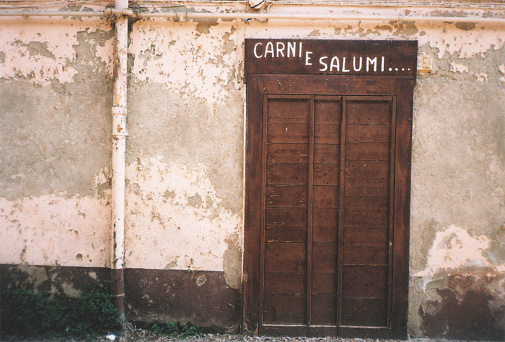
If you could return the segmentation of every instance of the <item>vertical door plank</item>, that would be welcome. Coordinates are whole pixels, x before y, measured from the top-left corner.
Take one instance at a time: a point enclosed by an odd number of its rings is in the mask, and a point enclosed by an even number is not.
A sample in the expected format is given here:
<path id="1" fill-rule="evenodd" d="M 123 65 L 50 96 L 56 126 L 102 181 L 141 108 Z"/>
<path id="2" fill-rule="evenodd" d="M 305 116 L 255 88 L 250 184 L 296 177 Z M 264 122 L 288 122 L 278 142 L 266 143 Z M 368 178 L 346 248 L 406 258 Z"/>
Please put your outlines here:
<path id="1" fill-rule="evenodd" d="M 338 233 L 337 229 L 338 225 L 338 210 L 334 208 L 314 208 L 313 229 L 313 243 L 322 242 L 337 242 L 338 237 Z"/>
<path id="2" fill-rule="evenodd" d="M 348 126 L 347 119 L 347 101 L 346 97 L 342 97 L 342 111 L 340 149 L 340 156 L 339 171 L 341 190 L 339 194 L 339 204 L 338 216 L 339 220 L 338 225 L 338 257 L 337 275 L 338 273 L 337 294 L 337 308 L 336 317 L 338 326 L 342 325 L 342 311 L 343 307 L 342 302 L 343 296 L 342 292 L 343 290 L 342 286 L 343 282 L 343 247 L 344 221 L 345 217 L 344 206 L 346 179 L 345 175 L 346 147 L 346 134 L 347 136 L 346 127 Z"/>
<path id="3" fill-rule="evenodd" d="M 340 96 L 316 96 L 314 101 L 315 115 L 314 164 L 313 203 L 314 207 L 312 253 L 312 280 L 313 284 L 310 296 L 312 301 L 311 314 L 311 324 L 315 327 L 336 327 L 337 297 L 338 231 L 338 217 L 340 174 L 340 144 L 341 134 L 342 104 Z M 326 332 L 315 328 L 310 331 L 316 334 Z"/>
<path id="4" fill-rule="evenodd" d="M 246 164 L 245 168 L 246 180 L 246 185 L 244 231 L 244 280 L 243 303 L 243 330 L 258 333 L 259 329 L 260 313 L 260 290 L 261 286 L 260 279 L 260 249 L 261 243 L 260 239 L 261 233 L 261 212 L 262 192 L 257 190 L 262 188 L 262 173 L 263 165 L 260 161 L 262 160 L 262 141 L 263 123 L 262 119 L 263 105 L 263 97 L 260 91 L 261 87 L 259 81 L 256 77 L 250 77 L 247 88 L 247 120 L 246 143 Z"/>
<path id="5" fill-rule="evenodd" d="M 311 130 L 311 98 L 306 96 L 265 96 L 264 111 L 264 129 L 266 133 L 263 140 L 264 156 L 263 164 L 264 174 L 262 214 L 264 218 L 262 231 L 264 236 L 261 244 L 263 251 L 262 267 L 261 310 L 261 324 L 306 324 L 309 299 L 307 295 L 307 278 L 310 271 L 309 264 L 310 255 L 307 251 L 311 216 L 310 209 L 311 194 L 309 185 L 312 179 Z"/>
<path id="6" fill-rule="evenodd" d="M 411 161 L 412 135 L 412 123 L 413 89 L 415 85 L 415 80 L 401 79 L 397 79 L 397 94 L 396 141 L 395 164 L 395 171 L 394 236 L 394 269 L 393 284 L 394 292 L 392 304 L 394 308 L 392 319 L 392 329 L 394 334 L 398 336 L 405 335 L 407 323 L 408 297 L 409 247 L 410 209 Z"/>
<path id="7" fill-rule="evenodd" d="M 390 180 L 392 175 L 391 158 L 392 145 L 390 140 L 393 117 L 393 97 L 346 97 L 346 110 L 344 117 L 346 121 L 345 152 L 343 208 L 344 213 L 341 258 L 342 266 L 341 325 L 384 327 L 389 327 L 389 305 L 391 294 L 391 261 L 389 237 L 390 229 L 391 197 Z M 383 238 L 378 241 L 374 240 L 377 236 Z M 371 127 L 375 129 L 366 131 Z"/>
<path id="8" fill-rule="evenodd" d="M 313 221 L 314 199 L 313 190 L 314 178 L 314 149 L 315 131 L 314 96 L 311 96 L 310 107 L 310 114 L 309 153 L 309 170 L 308 193 L 308 216 L 307 239 L 307 288 L 309 293 L 307 295 L 307 325 L 311 326 L 312 312 L 312 297 L 309 290 L 312 288 L 312 282 L 313 244 Z"/>

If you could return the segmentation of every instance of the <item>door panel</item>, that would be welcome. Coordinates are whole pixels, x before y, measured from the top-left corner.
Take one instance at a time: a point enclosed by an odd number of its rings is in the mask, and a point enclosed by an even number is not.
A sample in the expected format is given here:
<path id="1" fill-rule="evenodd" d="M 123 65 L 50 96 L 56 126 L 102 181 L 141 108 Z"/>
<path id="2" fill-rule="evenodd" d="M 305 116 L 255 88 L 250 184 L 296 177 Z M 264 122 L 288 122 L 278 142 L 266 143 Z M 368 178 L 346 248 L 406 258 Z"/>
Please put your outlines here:
<path id="1" fill-rule="evenodd" d="M 389 320 L 390 249 L 389 218 L 391 202 L 390 190 L 391 146 L 391 128 L 394 117 L 392 97 L 303 96 L 266 96 L 263 109 L 264 123 L 267 132 L 264 144 L 264 224 L 262 229 L 264 237 L 262 303 L 263 323 L 280 324 L 375 326 L 387 327 Z M 373 191 L 356 192 L 355 185 L 373 186 Z M 347 180 L 351 180 L 351 192 L 346 194 Z M 361 307 L 367 303 L 371 307 Z M 382 237 L 378 242 L 376 236 Z"/>
<path id="2" fill-rule="evenodd" d="M 390 215 L 392 200 L 390 182 L 392 163 L 391 153 L 394 149 L 390 138 L 395 115 L 393 111 L 395 98 L 385 97 L 346 97 L 346 136 L 345 141 L 346 149 L 344 173 L 343 226 L 339 228 L 343 231 L 342 252 L 342 272 L 341 277 L 342 289 L 341 324 L 352 326 L 388 327 L 390 312 L 390 262 Z M 348 183 L 352 188 L 357 184 L 368 184 L 375 182 L 374 192 L 357 193 L 354 189 L 347 191 Z M 355 230 L 358 230 L 359 240 L 353 244 L 346 244 L 346 236 L 356 236 Z M 382 235 L 381 243 L 374 240 L 375 236 L 369 232 Z M 358 129 L 358 134 L 352 131 Z"/>
<path id="3" fill-rule="evenodd" d="M 247 314 L 245 323 L 257 324 L 256 332 L 261 334 L 322 336 L 326 334 L 346 336 L 353 335 L 385 337 L 403 336 L 405 320 L 401 312 L 406 312 L 398 293 L 405 297 L 405 291 L 396 291 L 400 278 L 405 275 L 405 260 L 409 255 L 395 253 L 394 245 L 400 243 L 400 251 L 405 251 L 403 227 L 395 227 L 397 207 L 406 208 L 404 196 L 400 201 L 395 197 L 401 184 L 408 184 L 397 173 L 398 167 L 397 144 L 405 138 L 404 131 L 397 136 L 397 113 L 405 113 L 397 108 L 397 98 L 394 91 L 389 95 L 369 96 L 325 94 L 297 89 L 298 95 L 278 92 L 283 82 L 267 83 L 269 77 L 258 77 L 253 96 L 262 96 L 255 106 L 250 106 L 251 115 L 261 122 L 262 131 L 248 133 L 260 147 L 259 151 L 249 146 L 247 176 L 255 180 L 246 183 L 246 226 L 256 220 L 247 216 L 253 214 L 259 216 L 259 225 L 246 232 L 246 250 L 259 251 L 246 254 L 245 267 L 245 311 L 250 312 L 257 308 L 257 317 L 254 312 Z M 260 193 L 259 201 L 251 202 L 250 198 L 259 198 L 251 192 Z M 257 241 L 256 249 L 251 247 L 251 241 Z M 250 263 L 257 254 L 255 267 Z M 259 126 L 251 122 L 253 130 Z"/>
<path id="4" fill-rule="evenodd" d="M 267 132 L 263 145 L 264 155 L 264 180 L 263 191 L 264 195 L 263 224 L 262 234 L 263 284 L 261 291 L 262 322 L 266 324 L 287 324 L 298 323 L 305 324 L 307 296 L 306 284 L 307 270 L 307 234 L 310 161 L 308 157 L 309 139 L 310 101 L 306 98 L 273 97 L 266 100 L 264 106 L 264 126 Z"/>

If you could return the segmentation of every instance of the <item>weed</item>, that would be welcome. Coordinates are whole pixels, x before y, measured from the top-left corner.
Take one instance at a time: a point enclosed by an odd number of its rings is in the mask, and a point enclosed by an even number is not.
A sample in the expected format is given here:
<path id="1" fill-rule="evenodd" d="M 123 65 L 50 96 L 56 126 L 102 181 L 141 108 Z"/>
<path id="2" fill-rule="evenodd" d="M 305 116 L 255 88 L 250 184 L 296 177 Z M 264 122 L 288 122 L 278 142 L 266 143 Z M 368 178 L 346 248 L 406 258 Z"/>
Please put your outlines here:
<path id="1" fill-rule="evenodd" d="M 159 324 L 154 324 L 152 325 L 150 330 L 154 332 L 159 334 L 170 335 L 177 335 L 179 330 L 179 327 L 177 323 L 173 322 L 165 324 L 161 323 L 158 325 Z"/>
<path id="2" fill-rule="evenodd" d="M 202 333 L 202 329 L 196 326 L 189 322 L 184 325 L 177 322 L 171 322 L 169 323 L 155 323 L 147 327 L 147 329 L 155 333 L 172 336 L 177 336 L 186 337 L 199 335 Z"/>
<path id="3" fill-rule="evenodd" d="M 182 327 L 182 331 L 181 335 L 184 337 L 200 335 L 200 330 L 194 325 L 189 322 L 187 324 Z"/>
<path id="4" fill-rule="evenodd" d="M 77 299 L 65 299 L 54 297 L 46 293 L 33 293 L 23 288 L 9 288 L 2 295 L 1 317 L 3 332 L 7 335 L 16 336 L 38 336 L 59 335 L 76 336 L 102 334 L 111 331 L 117 331 L 120 327 L 119 313 L 113 304 L 113 296 L 97 288 L 82 293 Z"/>

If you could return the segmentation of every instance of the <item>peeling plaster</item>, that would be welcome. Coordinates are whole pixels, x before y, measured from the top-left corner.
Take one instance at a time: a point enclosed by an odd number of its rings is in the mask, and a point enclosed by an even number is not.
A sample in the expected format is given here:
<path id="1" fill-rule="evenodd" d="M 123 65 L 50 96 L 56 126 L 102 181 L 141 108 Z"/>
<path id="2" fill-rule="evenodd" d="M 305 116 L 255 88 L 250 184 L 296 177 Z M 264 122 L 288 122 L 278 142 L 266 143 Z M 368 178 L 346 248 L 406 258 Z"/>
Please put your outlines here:
<path id="1" fill-rule="evenodd" d="M 437 232 L 429 252 L 425 269 L 414 274 L 410 291 L 409 310 L 409 333 L 413 336 L 428 336 L 432 338 L 501 340 L 505 337 L 503 328 L 505 321 L 505 262 L 497 264 L 490 258 L 490 254 L 493 241 L 487 235 L 475 235 L 465 229 L 452 225 L 444 230 Z"/>
<path id="2" fill-rule="evenodd" d="M 505 180 L 505 143 L 503 139 L 505 130 L 504 109 L 505 93 L 499 67 L 503 62 L 505 48 L 486 47 L 468 37 L 465 48 L 474 50 L 458 50 L 454 44 L 463 36 L 456 39 L 440 50 L 436 47 L 442 38 L 431 36 L 432 42 L 420 46 L 420 53 L 434 57 L 432 74 L 419 75 L 414 94 L 410 252 L 409 318 L 408 329 L 411 337 L 472 338 L 477 339 L 502 337 L 500 329 L 505 321 L 503 310 L 505 303 L 505 256 L 503 252 L 504 231 L 502 227 L 505 217 L 503 178 Z M 453 31 L 447 31 L 446 40 L 452 40 Z M 490 29 L 489 37 L 493 39 L 495 31 Z"/>
<path id="3" fill-rule="evenodd" d="M 87 197 L 80 197 L 67 198 L 63 196 L 51 195 L 36 197 L 27 197 L 13 201 L 0 197 L 0 260 L 0 264 L 19 264 L 61 266 L 103 267 L 109 265 L 110 242 L 110 236 L 109 232 L 111 211 L 107 200 Z M 81 258 L 76 258 L 76 254 L 81 254 Z"/>
<path id="4" fill-rule="evenodd" d="M 77 57 L 75 46 L 80 44 L 77 33 L 84 32 L 88 34 L 100 31 L 111 31 L 111 25 L 105 20 L 87 19 L 75 20 L 69 25 L 68 21 L 61 19 L 40 20 L 32 18 L 30 19 L 18 19 L 2 20 L 0 27 L 0 35 L 2 39 L 0 43 L 0 51 L 2 51 L 2 66 L 0 70 L 0 79 L 24 78 L 37 85 L 48 85 L 53 80 L 57 80 L 61 83 L 68 83 L 73 82 L 79 70 L 75 64 Z M 103 42 L 94 42 L 97 57 L 107 64 L 108 71 L 111 76 L 113 70 L 112 55 L 113 39 Z"/>
<path id="5" fill-rule="evenodd" d="M 215 189 L 211 182 L 205 165 L 201 165 L 193 169 L 166 163 L 162 157 L 145 159 L 141 158 L 127 167 L 127 176 L 129 184 L 127 193 L 126 238 L 127 253 L 126 258 L 127 267 L 134 268 L 220 271 L 224 271 L 226 276 L 227 269 L 223 266 L 225 254 L 228 248 L 226 237 L 239 234 L 243 226 L 242 217 L 221 206 L 222 200 L 218 197 Z M 237 282 L 240 275 L 234 271 L 232 285 Z M 138 191 L 132 191 L 132 184 L 138 184 Z M 193 201 L 196 196 L 200 198 L 197 206 Z M 171 196 L 164 196 L 167 191 L 174 194 Z"/>
<path id="6" fill-rule="evenodd" d="M 239 236 L 236 232 L 231 237 L 224 240 L 228 244 L 228 248 L 224 254 L 223 262 L 223 266 L 225 273 L 225 280 L 228 286 L 235 289 L 240 289 L 241 287 L 242 256 L 242 251 Z"/>
<path id="7" fill-rule="evenodd" d="M 201 165 L 206 165 L 208 175 L 221 201 L 221 206 L 231 209 L 235 213 L 242 213 L 242 202 L 243 123 L 243 105 L 242 92 L 234 90 L 232 99 L 220 104 L 213 103 L 213 99 L 204 100 L 196 98 L 183 99 L 178 93 L 161 84 L 146 83 L 134 84 L 130 89 L 128 127 L 129 135 L 128 140 L 127 163 L 135 162 L 137 158 L 157 158 L 162 155 L 164 160 L 195 170 Z M 172 190 L 167 189 L 165 193 L 167 197 L 175 196 Z M 133 190 L 137 189 L 132 182 Z"/>
<path id="8" fill-rule="evenodd" d="M 239 38 L 235 33 L 236 29 L 233 23 L 222 23 L 218 25 L 207 25 L 203 31 L 201 23 L 192 22 L 167 24 L 164 20 L 143 20 L 135 23 L 130 36 L 130 43 L 129 51 L 134 57 L 133 65 L 131 70 L 134 82 L 147 82 L 164 84 L 170 89 L 180 94 L 185 98 L 194 97 L 215 103 L 221 102 L 230 97 L 230 93 L 227 89 L 228 84 L 235 89 L 241 87 L 237 79 L 240 69 L 238 60 L 242 59 Z M 229 49 L 228 41 L 232 43 L 233 50 Z"/>
<path id="9" fill-rule="evenodd" d="M 12 79 L 0 79 L 0 151 L 0 195 L 10 200 L 26 197 L 38 197 L 50 194 L 63 195 L 70 197 L 78 195 L 95 197 L 97 191 L 92 185 L 96 174 L 105 166 L 110 164 L 111 136 L 110 124 L 111 120 L 110 109 L 112 105 L 112 80 L 107 70 L 107 65 L 94 56 L 97 41 L 104 41 L 111 37 L 111 32 L 103 31 L 90 32 L 80 31 L 76 35 L 77 45 L 68 44 L 68 48 L 75 53 L 76 58 L 71 64 L 77 72 L 71 83 L 61 83 L 59 79 L 27 79 L 23 77 Z M 60 43 L 51 40 L 51 43 L 28 43 L 34 49 L 47 51 Z M 26 61 L 27 67 L 36 68 L 45 68 L 44 61 Z M 110 187 L 108 178 L 100 184 L 98 196 L 103 196 L 106 189 Z M 41 24 L 27 28 L 44 32 L 46 26 Z M 8 70 L 11 65 L 0 65 L 0 72 Z M 55 48 L 51 54 L 56 55 L 61 52 Z M 16 30 L 22 32 L 22 24 Z M 40 41 L 51 37 L 39 37 Z M 59 27 L 59 31 L 65 31 L 64 27 Z"/>
<path id="10" fill-rule="evenodd" d="M 443 231 L 436 233 L 434 242 L 428 254 L 427 264 L 425 269 L 414 274 L 414 277 L 421 277 L 426 280 L 431 280 L 440 274 L 472 267 L 488 268 L 492 268 L 500 272 L 505 272 L 505 263 L 500 265 L 493 265 L 487 258 L 487 251 L 490 246 L 491 241 L 488 237 L 483 235 L 477 236 L 471 236 L 467 230 L 453 225 Z"/>
<path id="11" fill-rule="evenodd" d="M 67 282 L 63 282 L 61 285 L 63 292 L 66 296 L 74 298 L 78 297 L 80 295 L 81 291 L 75 288 L 74 287 L 72 283 Z"/>
<path id="12" fill-rule="evenodd" d="M 475 74 L 476 78 L 477 76 L 477 81 L 481 82 L 483 83 L 488 81 L 488 75 L 484 73 L 478 73 L 480 74 Z"/>
<path id="13" fill-rule="evenodd" d="M 498 67 L 500 72 L 505 75 L 505 65 L 503 64 Z M 503 82 L 505 82 L 505 77 L 500 77 L 500 80 Z"/>
<path id="14" fill-rule="evenodd" d="M 462 73 L 464 72 L 468 72 L 468 66 L 454 62 L 452 62 L 451 65 L 451 71 L 456 72 Z"/>
<path id="15" fill-rule="evenodd" d="M 290 26 L 288 30 L 274 30 L 271 26 L 253 22 L 246 27 L 246 36 L 258 38 L 305 38 L 313 32 L 318 31 L 318 38 L 337 39 L 417 39 L 420 46 L 426 45 L 436 50 L 436 57 L 441 60 L 444 56 L 451 55 L 466 59 L 477 56 L 485 57 L 488 50 L 500 50 L 505 44 L 505 38 L 502 31 L 498 29 L 489 29 L 486 25 L 476 24 L 472 30 L 464 30 L 457 27 L 462 25 L 457 23 L 413 22 L 384 22 L 379 24 L 363 21 L 347 21 L 343 23 L 337 23 L 329 21 L 299 21 L 296 26 Z"/>

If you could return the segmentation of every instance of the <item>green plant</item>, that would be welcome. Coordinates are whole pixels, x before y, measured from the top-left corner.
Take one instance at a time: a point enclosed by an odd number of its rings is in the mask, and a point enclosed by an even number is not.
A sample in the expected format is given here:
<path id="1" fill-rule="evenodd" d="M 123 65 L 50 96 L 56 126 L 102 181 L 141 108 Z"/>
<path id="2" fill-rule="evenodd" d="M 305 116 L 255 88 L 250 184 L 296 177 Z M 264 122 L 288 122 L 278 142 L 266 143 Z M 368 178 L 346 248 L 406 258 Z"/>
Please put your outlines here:
<path id="1" fill-rule="evenodd" d="M 99 289 L 91 289 L 91 291 L 85 292 L 72 303 L 72 320 L 66 330 L 73 332 L 78 335 L 84 334 L 90 331 L 96 333 L 106 333 L 112 330 L 118 330 L 120 327 L 120 321 L 119 314 L 113 303 L 114 296 Z"/>
<path id="2" fill-rule="evenodd" d="M 154 332 L 159 334 L 170 335 L 174 335 L 178 334 L 179 328 L 178 324 L 176 322 L 172 322 L 170 323 L 162 324 L 161 322 L 158 326 L 158 324 L 154 324 L 152 325 L 150 330 Z"/>
<path id="3" fill-rule="evenodd" d="M 194 336 L 198 335 L 202 333 L 202 329 L 196 326 L 189 322 L 184 325 L 177 322 L 171 322 L 169 323 L 155 323 L 151 325 L 148 329 L 155 333 L 166 335 L 175 336 L 180 336 L 185 337 Z"/>
<path id="4" fill-rule="evenodd" d="M 182 327 L 182 331 L 181 335 L 184 337 L 193 336 L 199 335 L 201 333 L 199 328 L 189 322 L 187 324 Z"/>
<path id="5" fill-rule="evenodd" d="M 5 330 L 5 333 L 9 335 L 20 334 L 27 334 L 40 335 L 51 331 L 64 329 L 64 325 L 66 320 L 66 313 L 55 299 L 45 293 L 35 294 L 23 289 L 8 289 L 2 297 L 2 326 Z"/>
<path id="6" fill-rule="evenodd" d="M 119 314 L 113 303 L 113 296 L 100 289 L 96 288 L 82 293 L 78 298 L 72 299 L 59 298 L 46 293 L 34 293 L 22 288 L 8 288 L 2 295 L 1 319 L 3 332 L 7 335 L 29 336 L 58 335 L 74 336 L 99 334 L 120 329 L 120 321 Z"/>

